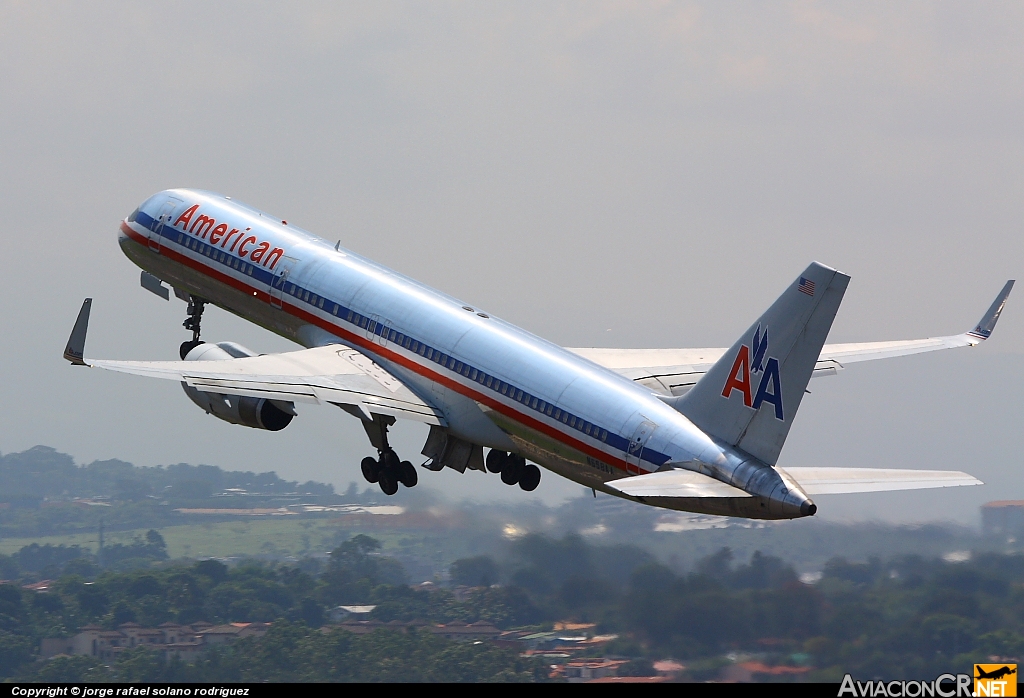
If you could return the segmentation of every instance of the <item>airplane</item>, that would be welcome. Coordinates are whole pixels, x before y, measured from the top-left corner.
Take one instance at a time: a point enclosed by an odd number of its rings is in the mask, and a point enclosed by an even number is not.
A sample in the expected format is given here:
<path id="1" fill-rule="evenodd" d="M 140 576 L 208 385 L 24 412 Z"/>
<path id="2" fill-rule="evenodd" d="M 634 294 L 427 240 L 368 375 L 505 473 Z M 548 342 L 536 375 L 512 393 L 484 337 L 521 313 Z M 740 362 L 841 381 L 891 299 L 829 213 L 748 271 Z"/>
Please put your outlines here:
<path id="1" fill-rule="evenodd" d="M 142 269 L 141 286 L 168 300 L 171 292 L 188 303 L 185 327 L 193 336 L 179 347 L 180 361 L 116 361 L 84 358 L 91 298 L 84 301 L 63 356 L 73 364 L 181 382 L 187 396 L 206 412 L 226 422 L 272 431 L 283 429 L 296 417 L 295 403 L 332 404 L 359 419 L 377 456 L 362 459 L 361 474 L 388 495 L 418 483 L 417 468 L 396 454 L 387 437 L 397 417 L 429 424 L 422 468 L 485 471 L 529 493 L 540 485 L 541 467 L 597 491 L 666 509 L 757 519 L 790 519 L 815 515 L 814 495 L 977 485 L 982 482 L 963 472 L 894 469 L 778 466 L 779 456 L 811 377 L 835 375 L 850 363 L 980 344 L 991 335 L 1014 282 L 1008 281 L 977 325 L 967 333 L 917 340 L 825 345 L 825 341 L 851 277 L 817 262 L 811 263 L 729 349 L 636 349 L 562 348 L 464 302 L 408 278 L 276 217 L 219 194 L 193 189 L 170 189 L 150 197 L 119 224 L 119 244 L 124 254 Z M 234 342 L 205 343 L 200 337 L 204 307 L 211 303 L 305 347 L 296 351 L 262 356 Z"/>
<path id="2" fill-rule="evenodd" d="M 975 665 L 977 673 L 976 679 L 993 679 L 997 680 L 1016 673 L 1016 668 L 1011 669 L 1007 664 L 990 672 L 981 669 L 979 665 Z"/>

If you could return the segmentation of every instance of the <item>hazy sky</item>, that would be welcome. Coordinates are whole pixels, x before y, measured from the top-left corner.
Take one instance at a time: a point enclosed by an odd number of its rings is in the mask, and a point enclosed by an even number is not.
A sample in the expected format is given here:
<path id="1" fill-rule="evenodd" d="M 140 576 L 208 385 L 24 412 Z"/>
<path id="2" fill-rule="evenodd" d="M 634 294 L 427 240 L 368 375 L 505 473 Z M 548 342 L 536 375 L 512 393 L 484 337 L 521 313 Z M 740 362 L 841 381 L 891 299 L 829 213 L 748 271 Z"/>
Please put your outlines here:
<path id="1" fill-rule="evenodd" d="M 0 314 L 0 451 L 9 452 L 44 443 L 73 454 L 79 462 L 115 457 L 141 464 L 200 462 L 347 485 L 370 448 L 356 420 L 331 407 L 304 407 L 289 429 L 273 435 L 222 423 L 194 408 L 176 384 L 69 367 L 60 356 L 83 296 L 95 297 L 87 354 L 97 358 L 176 359 L 185 304 L 163 301 L 138 287 L 139 270 L 116 247 L 116 224 L 142 200 L 164 187 L 201 187 L 239 198 L 567 346 L 728 346 L 811 259 L 837 267 L 853 277 L 830 338 L 833 342 L 909 338 L 967 331 L 1006 280 L 1022 272 L 1024 8 L 1020 3 L 692 3 L 688 2 L 386 3 L 82 3 L 0 2 L 0 233 L 8 292 Z M 858 366 L 812 383 L 779 464 L 967 469 L 990 484 L 963 490 L 819 498 L 820 517 L 974 521 L 984 500 L 1024 498 L 1020 444 L 1023 387 L 1024 291 L 1012 296 L 993 339 L 980 348 Z M 237 341 L 262 352 L 296 347 L 213 308 L 204 319 L 204 339 Z M 491 476 L 422 473 L 421 484 L 474 498 L 527 497 Z M 400 422 L 393 439 L 406 458 L 418 453 L 426 428 Z M 579 494 L 580 487 L 548 473 L 535 495 L 553 501 Z"/>

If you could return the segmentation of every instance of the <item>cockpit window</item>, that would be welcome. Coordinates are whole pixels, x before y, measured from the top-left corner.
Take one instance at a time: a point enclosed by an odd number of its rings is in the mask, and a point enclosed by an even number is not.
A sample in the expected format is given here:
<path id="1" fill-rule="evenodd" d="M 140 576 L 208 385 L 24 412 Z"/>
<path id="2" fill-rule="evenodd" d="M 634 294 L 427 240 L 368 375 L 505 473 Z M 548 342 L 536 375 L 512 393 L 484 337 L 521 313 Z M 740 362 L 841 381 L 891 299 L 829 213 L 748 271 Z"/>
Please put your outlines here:
<path id="1" fill-rule="evenodd" d="M 137 207 L 128 217 L 127 220 L 129 222 L 135 222 L 140 211 Z"/>

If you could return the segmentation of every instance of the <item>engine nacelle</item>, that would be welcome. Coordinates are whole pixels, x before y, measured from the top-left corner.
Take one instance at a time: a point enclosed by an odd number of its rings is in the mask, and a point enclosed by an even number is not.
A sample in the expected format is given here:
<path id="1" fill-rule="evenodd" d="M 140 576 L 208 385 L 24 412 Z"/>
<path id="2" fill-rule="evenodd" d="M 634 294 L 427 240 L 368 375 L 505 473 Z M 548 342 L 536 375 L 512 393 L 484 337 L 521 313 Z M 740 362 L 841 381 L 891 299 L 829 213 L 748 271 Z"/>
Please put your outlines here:
<path id="1" fill-rule="evenodd" d="M 290 402 L 261 398 L 223 394 L 201 391 L 182 382 L 182 386 L 189 399 L 209 414 L 227 422 L 264 430 L 278 431 L 286 427 L 295 415 L 294 404 Z M 229 360 L 257 355 L 243 346 L 230 342 L 215 344 L 201 344 L 192 349 L 185 357 L 185 361 L 206 361 Z"/>

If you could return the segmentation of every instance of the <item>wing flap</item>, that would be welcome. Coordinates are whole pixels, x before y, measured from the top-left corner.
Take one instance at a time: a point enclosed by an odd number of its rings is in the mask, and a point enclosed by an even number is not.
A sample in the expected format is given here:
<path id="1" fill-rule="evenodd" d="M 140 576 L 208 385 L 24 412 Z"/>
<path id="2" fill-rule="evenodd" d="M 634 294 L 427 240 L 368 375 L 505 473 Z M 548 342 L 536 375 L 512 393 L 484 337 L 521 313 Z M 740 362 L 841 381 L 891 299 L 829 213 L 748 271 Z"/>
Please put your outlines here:
<path id="1" fill-rule="evenodd" d="M 861 493 L 980 485 L 984 483 L 970 475 L 957 471 L 824 467 L 792 467 L 781 470 L 790 476 L 809 495 Z"/>
<path id="2" fill-rule="evenodd" d="M 752 496 L 742 490 L 699 473 L 687 470 L 669 470 L 624 478 L 607 482 L 607 486 L 634 497 L 722 498 L 742 498 Z"/>

